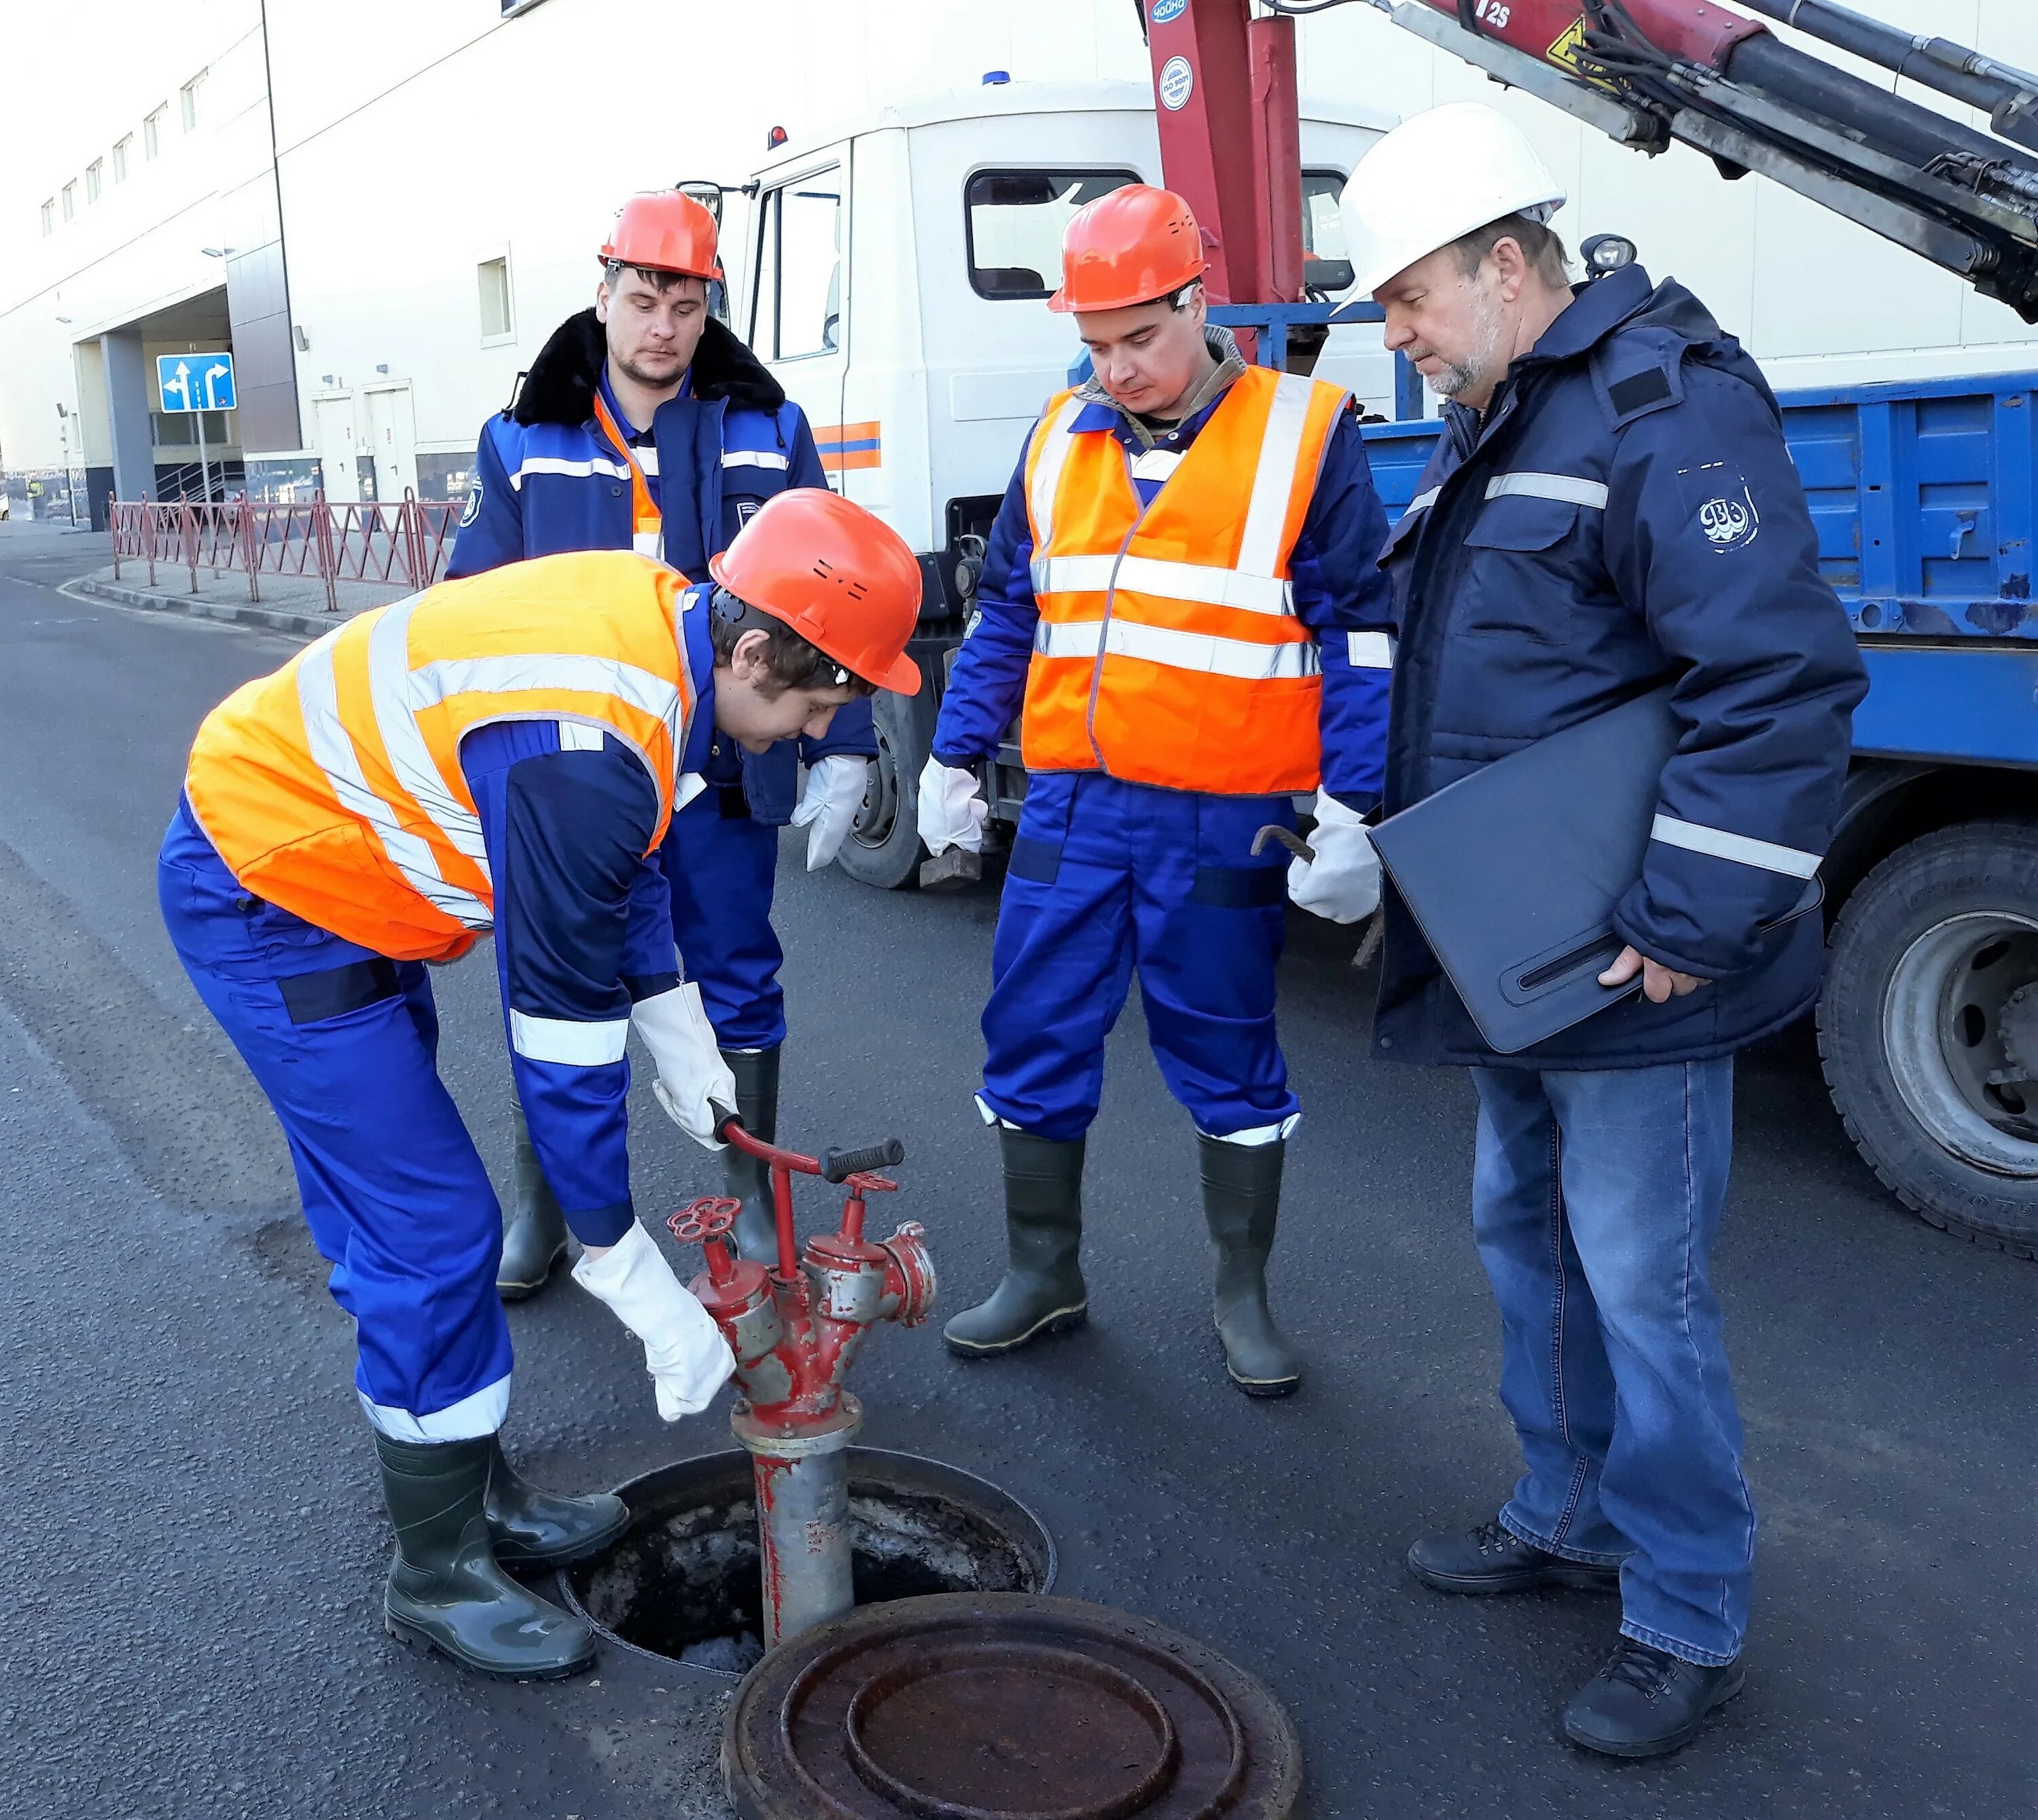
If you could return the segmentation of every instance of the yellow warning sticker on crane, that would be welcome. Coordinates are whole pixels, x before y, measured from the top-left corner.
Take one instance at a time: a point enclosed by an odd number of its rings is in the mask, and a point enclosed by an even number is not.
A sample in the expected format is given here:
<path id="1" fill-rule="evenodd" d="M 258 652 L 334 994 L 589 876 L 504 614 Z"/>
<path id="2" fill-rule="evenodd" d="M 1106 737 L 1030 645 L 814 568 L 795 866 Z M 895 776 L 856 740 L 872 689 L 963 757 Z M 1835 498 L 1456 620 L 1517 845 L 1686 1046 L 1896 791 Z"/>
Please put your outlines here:
<path id="1" fill-rule="evenodd" d="M 1610 89 L 1613 86 L 1600 77 L 1589 72 L 1585 66 L 1585 22 L 1582 17 L 1574 20 L 1545 53 L 1546 60 L 1597 86 Z"/>

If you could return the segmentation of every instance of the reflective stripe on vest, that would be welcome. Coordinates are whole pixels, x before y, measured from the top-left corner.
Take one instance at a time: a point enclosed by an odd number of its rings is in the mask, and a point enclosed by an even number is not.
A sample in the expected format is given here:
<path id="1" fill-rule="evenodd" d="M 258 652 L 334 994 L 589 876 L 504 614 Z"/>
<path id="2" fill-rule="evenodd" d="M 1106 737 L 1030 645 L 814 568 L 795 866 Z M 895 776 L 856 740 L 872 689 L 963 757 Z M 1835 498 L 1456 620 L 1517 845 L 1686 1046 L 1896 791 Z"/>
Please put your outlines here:
<path id="1" fill-rule="evenodd" d="M 563 747 L 602 745 L 612 735 L 645 764 L 659 800 L 653 847 L 669 822 L 686 724 L 695 700 L 676 623 L 684 582 L 672 570 L 630 552 L 609 550 L 536 559 L 437 586 L 335 629 L 273 675 L 248 684 L 208 716 L 194 745 L 185 787 L 193 812 L 231 870 L 248 890 L 344 938 L 400 960 L 456 954 L 493 923 L 494 885 L 479 816 L 460 764 L 460 741 L 475 727 L 510 719 L 558 722 Z"/>
<path id="2" fill-rule="evenodd" d="M 597 421 L 628 467 L 631 479 L 633 533 L 632 548 L 639 554 L 661 559 L 663 554 L 663 531 L 661 512 L 652 500 L 644 472 L 636 453 L 597 389 L 592 401 Z"/>
<path id="3" fill-rule="evenodd" d="M 1124 448 L 1109 430 L 1074 431 L 1082 400 L 1069 393 L 1051 402 L 1029 446 L 1025 485 L 1035 552 L 1030 574 L 1040 615 L 1022 723 L 1024 757 L 1029 769 L 1101 769 L 1127 779 L 1220 794 L 1274 794 L 1314 787 L 1320 764 L 1317 708 L 1321 665 L 1313 634 L 1296 618 L 1288 564 L 1346 394 L 1330 385 L 1253 368 L 1237 379 L 1142 507 Z"/>

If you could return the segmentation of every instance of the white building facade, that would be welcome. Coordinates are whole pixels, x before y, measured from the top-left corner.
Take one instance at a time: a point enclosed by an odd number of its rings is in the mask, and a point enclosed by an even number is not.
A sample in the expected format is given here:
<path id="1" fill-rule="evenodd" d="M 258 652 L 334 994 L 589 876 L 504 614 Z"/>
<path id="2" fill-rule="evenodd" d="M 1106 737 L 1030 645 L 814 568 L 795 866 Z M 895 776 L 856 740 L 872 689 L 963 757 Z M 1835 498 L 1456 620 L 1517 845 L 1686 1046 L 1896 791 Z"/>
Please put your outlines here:
<path id="1" fill-rule="evenodd" d="M 739 8 L 661 0 L 354 0 L 344 9 L 305 0 L 90 0 L 60 22 L 22 21 L 1 78 L 0 249 L 0 472 L 18 510 L 100 512 L 104 499 L 241 492 L 262 499 L 460 497 L 479 429 L 559 322 L 592 299 L 599 245 L 624 196 L 689 180 L 738 186 L 766 161 L 773 127 L 802 140 L 827 123 L 1008 70 L 1016 84 L 1149 81 L 1137 21 L 1127 0 L 1036 0 L 1017 8 L 960 0 L 754 0 Z M 1299 28 L 1302 89 L 1385 122 L 1450 99 L 1494 99 L 1523 122 L 1572 192 L 1559 230 L 1627 233 L 1655 275 L 1681 278 L 1752 347 L 1779 388 L 2038 367 L 2038 332 L 1949 275 L 1755 176 L 1733 184 L 1681 149 L 1647 161 L 1436 52 L 1356 4 L 1306 19 Z M 2038 8 L 2026 0 L 1854 0 L 1876 17 L 1973 44 L 2010 63 L 2038 66 Z M 235 408 L 200 414 L 162 410 L 155 360 L 229 351 L 237 372 Z M 749 210 L 730 194 L 724 258 L 740 289 Z"/>

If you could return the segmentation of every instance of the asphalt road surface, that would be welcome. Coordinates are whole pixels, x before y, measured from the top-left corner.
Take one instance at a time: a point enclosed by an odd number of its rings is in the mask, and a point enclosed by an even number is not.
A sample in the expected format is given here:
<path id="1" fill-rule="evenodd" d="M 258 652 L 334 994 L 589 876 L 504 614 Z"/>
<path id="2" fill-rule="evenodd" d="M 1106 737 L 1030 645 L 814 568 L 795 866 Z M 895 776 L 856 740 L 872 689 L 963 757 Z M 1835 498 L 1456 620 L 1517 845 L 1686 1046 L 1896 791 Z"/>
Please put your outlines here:
<path id="1" fill-rule="evenodd" d="M 1000 1482 L 1044 1515 L 1062 1549 L 1061 1591 L 1149 1613 L 1200 1636 L 1273 1688 L 1304 1738 L 1312 1818 L 2002 1816 L 2032 1811 L 2034 1788 L 2033 1268 L 1928 1229 L 1883 1196 L 1846 1143 L 1801 1038 L 1744 1063 L 1736 1185 L 1718 1266 L 1763 1526 L 1747 1693 L 1680 1757 L 1616 1768 L 1561 1742 L 1554 1716 L 1612 1643 L 1612 1602 L 1564 1594 L 1478 1602 L 1425 1593 L 1400 1565 L 1411 1537 L 1491 1515 L 1516 1469 L 1495 1393 L 1497 1321 L 1466 1229 L 1472 1098 L 1464 1080 L 1362 1060 L 1373 979 L 1349 966 L 1350 936 L 1298 915 L 1284 975 L 1283 1035 L 1309 1115 L 1294 1145 L 1275 1293 L 1313 1367 L 1294 1400 L 1256 1405 L 1225 1386 L 1209 1321 L 1191 1132 L 1146 1055 L 1137 1010 L 1120 1023 L 1089 1156 L 1091 1328 L 1002 1364 L 951 1361 L 932 1328 L 878 1332 L 857 1369 L 869 1442 L 933 1455 Z M 157 919 L 153 863 L 194 728 L 214 701 L 291 651 L 285 639 L 81 601 L 56 585 L 104 561 L 103 540 L 22 524 L 0 529 L 0 1426 L 13 1598 L 0 1637 L 0 1806 L 13 1820 L 169 1816 L 709 1816 L 722 1813 L 711 1768 L 727 1681 L 611 1651 L 595 1677 L 547 1687 L 498 1686 L 403 1652 L 383 1634 L 377 1603 L 389 1541 L 351 1381 L 350 1329 L 326 1299 L 274 1120 L 182 976 Z M 1000 1254 L 995 1147 L 972 1110 L 995 894 L 886 895 L 802 869 L 790 844 L 779 893 L 792 1018 L 783 1129 L 816 1147 L 897 1132 L 910 1150 L 896 1211 L 925 1221 L 953 1309 L 991 1283 Z M 593 1300 L 566 1283 L 512 1314 L 520 1367 L 507 1443 L 534 1476 L 570 1490 L 612 1484 L 668 1459 L 726 1448 L 725 1405 L 673 1428 L 659 1423 L 635 1347 Z M 493 1160 L 506 1153 L 508 1071 L 487 960 L 439 973 L 447 1079 Z M 653 1215 L 714 1186 L 712 1166 L 646 1103 L 635 1128 L 638 1204 Z"/>

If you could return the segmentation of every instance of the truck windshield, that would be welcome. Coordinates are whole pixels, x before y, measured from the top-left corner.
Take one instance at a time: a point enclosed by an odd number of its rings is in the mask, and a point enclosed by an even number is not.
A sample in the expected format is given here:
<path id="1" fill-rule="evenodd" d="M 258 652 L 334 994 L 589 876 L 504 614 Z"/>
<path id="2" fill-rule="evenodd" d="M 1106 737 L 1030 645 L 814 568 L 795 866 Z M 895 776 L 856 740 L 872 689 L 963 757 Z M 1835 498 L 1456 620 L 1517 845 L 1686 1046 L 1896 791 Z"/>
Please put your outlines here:
<path id="1" fill-rule="evenodd" d="M 994 299 L 1040 299 L 1049 297 L 1059 282 L 1062 236 L 1070 217 L 1081 207 L 1117 188 L 1142 180 L 1129 169 L 982 170 L 969 176 L 964 186 L 970 283 L 979 295 Z"/>
<path id="2" fill-rule="evenodd" d="M 1304 281 L 1308 289 L 1324 294 L 1346 290 L 1354 282 L 1355 274 L 1347 255 L 1339 204 L 1345 174 L 1333 169 L 1305 169 L 1302 173 Z"/>

